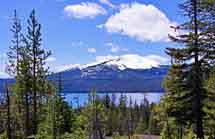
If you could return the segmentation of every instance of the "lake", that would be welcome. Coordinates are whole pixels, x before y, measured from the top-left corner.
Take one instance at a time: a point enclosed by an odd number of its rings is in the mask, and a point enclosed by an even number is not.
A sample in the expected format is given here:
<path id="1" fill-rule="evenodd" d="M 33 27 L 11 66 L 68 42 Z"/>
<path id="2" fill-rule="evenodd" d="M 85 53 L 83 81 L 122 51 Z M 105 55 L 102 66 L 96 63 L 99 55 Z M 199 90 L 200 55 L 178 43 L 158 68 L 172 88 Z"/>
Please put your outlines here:
<path id="1" fill-rule="evenodd" d="M 133 104 L 136 100 L 137 105 L 138 104 L 142 103 L 140 102 L 145 98 L 143 97 L 147 98 L 147 99 L 150 103 L 154 102 L 155 103 L 159 102 L 161 97 L 164 94 L 160 92 L 158 93 L 155 92 L 151 93 L 153 92 L 150 92 L 146 93 L 123 93 L 123 95 L 126 95 L 128 99 L 128 102 L 131 97 Z M 83 106 L 87 101 L 88 99 L 89 93 L 77 93 L 73 92 L 75 93 L 69 93 L 65 95 L 65 100 L 71 105 L 75 107 L 79 106 Z M 97 95 L 101 97 L 106 95 L 107 94 L 111 97 L 113 93 L 97 93 Z M 116 97 L 116 104 L 119 98 L 122 93 L 114 93 Z"/>

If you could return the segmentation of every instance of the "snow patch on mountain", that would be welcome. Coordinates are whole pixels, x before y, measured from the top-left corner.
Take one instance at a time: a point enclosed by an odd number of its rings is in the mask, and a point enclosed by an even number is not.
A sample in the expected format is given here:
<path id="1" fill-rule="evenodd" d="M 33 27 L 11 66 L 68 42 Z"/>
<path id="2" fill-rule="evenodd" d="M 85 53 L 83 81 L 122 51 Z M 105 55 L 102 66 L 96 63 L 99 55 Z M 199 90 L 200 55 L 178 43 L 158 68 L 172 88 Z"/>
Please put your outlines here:
<path id="1" fill-rule="evenodd" d="M 143 56 L 136 54 L 125 54 L 127 55 L 118 56 L 114 56 L 110 55 L 106 56 L 97 56 L 95 62 L 83 65 L 77 64 L 71 64 L 60 66 L 57 71 L 56 69 L 57 72 L 62 71 L 74 69 L 76 68 L 82 70 L 86 69 L 90 67 L 95 67 L 95 69 L 100 70 L 101 70 L 103 66 L 107 66 L 119 69 L 119 70 L 132 69 L 149 69 L 153 67 L 159 67 L 159 66 L 164 64 L 168 64 L 168 59 L 164 57 L 156 55 L 151 55 Z"/>
<path id="2" fill-rule="evenodd" d="M 108 65 L 114 65 L 118 66 L 119 69 L 122 70 L 129 68 L 130 69 L 149 69 L 153 67 L 157 67 L 163 63 L 165 63 L 167 60 L 165 58 L 158 56 L 154 55 L 146 56 L 144 57 L 139 55 L 133 54 L 128 54 L 126 55 L 115 57 L 115 59 L 111 60 L 105 64 Z"/>
<path id="3" fill-rule="evenodd" d="M 61 65 L 54 68 L 53 67 L 53 72 L 55 72 L 55 73 L 69 70 L 76 69 L 81 69 L 81 65 L 79 64 L 64 64 L 66 65 Z"/>
<path id="4" fill-rule="evenodd" d="M 159 67 L 159 65 L 167 64 L 168 63 L 168 59 L 167 58 L 156 55 L 141 56 L 136 54 L 125 54 L 127 55 L 117 56 L 110 56 L 112 55 L 106 56 L 97 56 L 96 58 L 96 62 L 95 62 L 82 66 L 82 68 L 86 68 L 90 66 L 102 65 L 113 66 L 117 66 L 119 70 L 124 70 L 129 68 L 130 69 L 149 69 L 153 67 Z"/>

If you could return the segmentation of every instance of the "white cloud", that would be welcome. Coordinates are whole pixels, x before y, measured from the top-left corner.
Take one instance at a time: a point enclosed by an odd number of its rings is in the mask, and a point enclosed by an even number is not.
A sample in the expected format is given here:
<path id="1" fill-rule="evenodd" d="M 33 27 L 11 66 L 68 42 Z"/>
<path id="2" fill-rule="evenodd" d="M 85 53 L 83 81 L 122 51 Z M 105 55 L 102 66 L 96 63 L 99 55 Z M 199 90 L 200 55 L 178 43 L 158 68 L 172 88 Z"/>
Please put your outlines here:
<path id="1" fill-rule="evenodd" d="M 100 29 L 101 29 L 105 26 L 102 24 L 98 25 L 95 26 Z"/>
<path id="2" fill-rule="evenodd" d="M 91 53 L 96 53 L 97 50 L 94 48 L 88 48 L 88 52 Z"/>
<path id="3" fill-rule="evenodd" d="M 116 56 L 108 55 L 106 56 L 98 56 L 96 57 L 96 61 L 93 63 L 101 63 L 106 61 L 115 60 L 119 58 L 119 56 Z"/>
<path id="4" fill-rule="evenodd" d="M 84 47 L 89 45 L 85 42 L 83 41 L 75 41 L 77 42 L 72 42 L 71 45 L 73 47 L 82 47 L 83 46 Z"/>
<path id="5" fill-rule="evenodd" d="M 106 45 L 111 47 L 110 51 L 114 53 L 118 52 L 119 50 L 120 52 L 120 47 L 118 45 L 111 43 L 106 43 L 108 44 Z"/>
<path id="6" fill-rule="evenodd" d="M 112 8 L 116 8 L 116 6 L 109 1 L 111 0 L 99 0 L 100 3 L 107 5 Z"/>
<path id="7" fill-rule="evenodd" d="M 111 47 L 111 52 L 115 53 L 119 51 L 120 49 L 120 47 L 118 46 L 115 46 Z"/>
<path id="8" fill-rule="evenodd" d="M 105 24 L 99 25 L 96 26 L 99 28 L 104 28 L 110 33 L 116 33 L 128 36 L 132 38 L 134 38 L 140 41 L 150 41 L 154 42 L 161 41 L 168 41 L 168 34 L 175 34 L 174 29 L 173 31 L 170 27 L 171 25 L 175 25 L 176 23 L 170 21 L 165 14 L 156 7 L 152 5 L 146 5 L 135 2 L 131 4 L 122 4 L 120 7 L 119 12 L 114 15 L 113 15 L 107 20 Z"/>
<path id="9" fill-rule="evenodd" d="M 112 53 L 116 53 L 120 51 L 127 51 L 129 50 L 125 48 L 121 48 L 119 45 L 109 42 L 111 43 L 107 43 L 106 45 L 111 47 L 110 50 Z"/>
<path id="10" fill-rule="evenodd" d="M 46 62 L 52 62 L 56 61 L 56 58 L 54 57 L 48 57 L 46 60 Z"/>
<path id="11" fill-rule="evenodd" d="M 168 62 L 168 59 L 164 57 L 156 55 L 149 55 L 147 56 L 146 57 L 146 58 L 151 60 L 156 61 L 159 63 L 164 64 Z"/>
<path id="12" fill-rule="evenodd" d="M 7 55 L 6 53 L 2 53 L 0 56 L 0 76 L 1 80 L 3 78 L 13 78 L 6 72 L 8 60 Z"/>
<path id="13" fill-rule="evenodd" d="M 93 18 L 99 15 L 105 15 L 107 13 L 105 9 L 99 5 L 95 3 L 89 2 L 81 2 L 83 3 L 72 5 L 67 5 L 64 9 L 64 11 L 68 17 L 79 18 L 77 19 L 89 18 Z"/>

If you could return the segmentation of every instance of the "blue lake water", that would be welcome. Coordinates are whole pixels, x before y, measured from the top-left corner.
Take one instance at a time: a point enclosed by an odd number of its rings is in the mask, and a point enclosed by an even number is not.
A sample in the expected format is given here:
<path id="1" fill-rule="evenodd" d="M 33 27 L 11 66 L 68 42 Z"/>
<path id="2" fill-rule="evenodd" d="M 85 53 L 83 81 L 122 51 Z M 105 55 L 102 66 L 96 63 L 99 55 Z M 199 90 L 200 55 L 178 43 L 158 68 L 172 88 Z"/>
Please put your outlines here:
<path id="1" fill-rule="evenodd" d="M 123 95 L 126 95 L 129 102 L 130 97 L 133 103 L 136 101 L 137 104 L 139 104 L 143 101 L 144 97 L 148 99 L 147 100 L 151 103 L 153 102 L 155 103 L 159 102 L 161 97 L 164 94 L 162 93 L 123 93 Z M 83 106 L 87 101 L 88 99 L 89 93 L 69 93 L 71 94 L 66 94 L 65 96 L 65 100 L 71 105 L 75 106 L 75 107 L 79 105 L 79 106 Z M 121 95 L 121 93 L 114 93 L 116 98 L 116 104 L 118 100 Z M 101 97 L 107 95 L 104 93 L 97 93 L 97 95 Z M 109 93 L 107 94 L 111 97 L 113 93 Z"/>

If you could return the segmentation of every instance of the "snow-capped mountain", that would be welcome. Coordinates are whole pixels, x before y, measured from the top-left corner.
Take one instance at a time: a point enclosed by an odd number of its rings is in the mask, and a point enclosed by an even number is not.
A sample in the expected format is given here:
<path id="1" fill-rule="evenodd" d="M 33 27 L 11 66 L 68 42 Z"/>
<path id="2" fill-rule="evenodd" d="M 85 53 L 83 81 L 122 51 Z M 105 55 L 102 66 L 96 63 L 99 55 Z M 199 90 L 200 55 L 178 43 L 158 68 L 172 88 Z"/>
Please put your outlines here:
<path id="1" fill-rule="evenodd" d="M 165 75 L 167 74 L 169 66 L 160 65 L 153 61 L 144 61 L 146 59 L 142 59 L 142 61 L 132 61 L 128 62 L 127 57 L 115 57 L 105 61 L 89 64 L 81 66 L 79 65 L 66 70 L 55 74 L 60 74 L 64 80 L 65 91 L 75 91 L 73 92 L 80 91 L 89 91 L 93 88 L 96 88 L 97 91 L 108 92 L 108 91 L 113 92 L 152 92 L 163 92 L 162 86 L 162 82 Z M 143 61 L 149 64 L 141 65 L 140 63 Z"/>
<path id="2" fill-rule="evenodd" d="M 164 59 L 164 58 L 152 55 L 144 57 L 137 55 L 131 54 L 127 54 L 129 55 L 125 55 L 118 57 L 110 58 L 109 61 L 106 62 L 106 65 L 112 65 L 117 66 L 120 70 L 131 69 L 149 69 L 153 67 L 158 67 L 160 64 L 161 63 L 165 61 L 167 59 Z"/>
<path id="3" fill-rule="evenodd" d="M 64 92 L 89 92 L 94 88 L 100 92 L 163 92 L 162 86 L 162 82 L 164 78 L 168 71 L 169 66 L 160 65 L 164 60 L 159 57 L 154 56 L 144 57 L 140 57 L 137 55 L 126 55 L 118 57 L 120 56 L 98 57 L 96 62 L 84 65 L 79 65 L 81 64 L 63 66 L 59 73 L 58 71 L 54 74 L 49 77 L 51 79 L 58 80 L 56 75 L 60 74 L 63 80 Z M 0 89 L 3 88 L 4 79 L 2 79 L 0 83 Z M 15 81 L 10 79 L 11 83 Z"/>
<path id="4" fill-rule="evenodd" d="M 142 56 L 135 54 L 125 54 L 127 55 L 117 56 L 100 56 L 96 57 L 96 61 L 88 64 L 83 65 L 77 64 L 73 64 L 63 65 L 54 70 L 56 72 L 57 72 L 74 69 L 78 69 L 82 70 L 87 68 L 89 67 L 93 67 L 100 68 L 102 64 L 103 68 L 105 66 L 113 67 L 112 68 L 121 70 L 130 69 L 149 69 L 154 67 L 158 67 L 163 64 L 165 63 L 166 64 L 168 60 L 166 58 L 155 55 Z"/>

